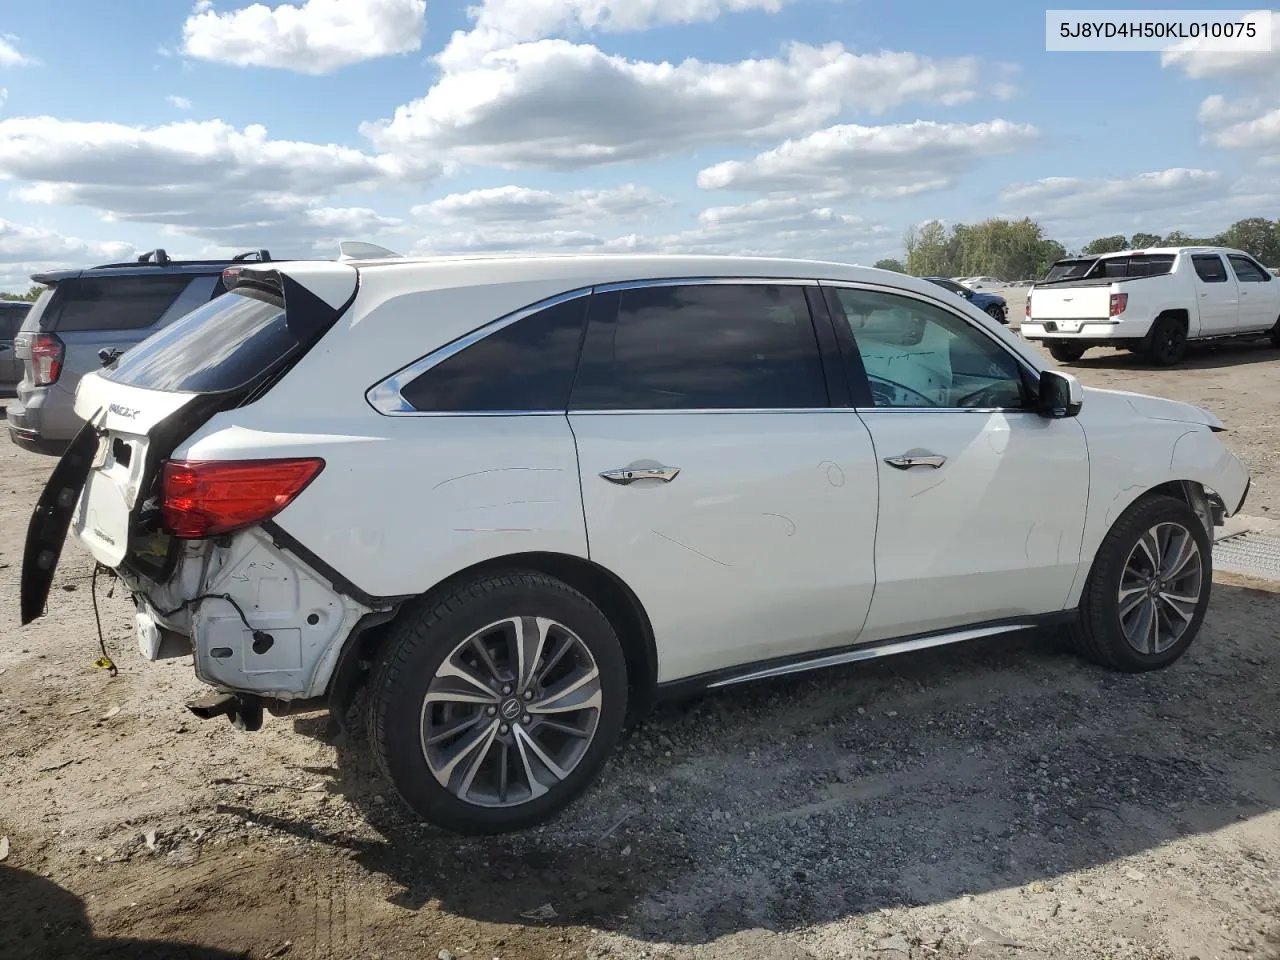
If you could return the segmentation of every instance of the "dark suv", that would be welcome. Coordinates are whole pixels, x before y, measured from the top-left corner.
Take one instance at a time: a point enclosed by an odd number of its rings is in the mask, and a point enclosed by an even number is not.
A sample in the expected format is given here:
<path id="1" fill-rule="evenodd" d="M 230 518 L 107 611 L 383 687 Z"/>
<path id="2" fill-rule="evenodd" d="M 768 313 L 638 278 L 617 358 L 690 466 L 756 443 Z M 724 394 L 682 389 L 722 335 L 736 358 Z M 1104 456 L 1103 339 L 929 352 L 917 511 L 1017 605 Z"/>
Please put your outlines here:
<path id="1" fill-rule="evenodd" d="M 27 315 L 14 341 L 14 358 L 21 366 L 16 402 L 8 408 L 10 439 L 23 448 L 51 455 L 60 455 L 82 425 L 73 410 L 75 391 L 81 376 L 104 365 L 161 328 L 224 292 L 220 274 L 231 262 L 271 260 L 266 250 L 241 254 L 230 260 L 179 261 L 171 259 L 159 248 L 132 262 L 109 264 L 82 270 L 65 270 L 32 275 L 32 280 L 47 287 Z"/>

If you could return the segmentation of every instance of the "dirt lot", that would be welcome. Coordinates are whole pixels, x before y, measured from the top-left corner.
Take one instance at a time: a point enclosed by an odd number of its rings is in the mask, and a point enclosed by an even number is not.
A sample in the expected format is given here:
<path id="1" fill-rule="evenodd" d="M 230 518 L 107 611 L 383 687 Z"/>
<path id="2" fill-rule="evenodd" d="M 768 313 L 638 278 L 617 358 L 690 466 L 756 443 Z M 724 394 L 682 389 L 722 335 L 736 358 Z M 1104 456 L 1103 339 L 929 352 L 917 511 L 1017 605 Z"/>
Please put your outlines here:
<path id="1" fill-rule="evenodd" d="M 328 743 L 322 716 L 270 720 L 257 735 L 189 717 L 181 704 L 197 690 L 186 660 L 146 666 L 133 648 L 127 604 L 98 585 L 106 639 L 122 670 L 114 679 L 92 665 L 97 654 L 87 556 L 69 545 L 46 619 L 19 630 L 16 592 L 27 516 L 52 462 L 0 443 L 0 837 L 0 926 L 0 957 L 307 958 L 783 958 L 1280 958 L 1280 720 L 1274 691 L 1280 679 L 1280 585 L 1220 577 L 1201 639 L 1177 667 L 1155 676 L 1119 677 L 1080 663 L 1049 637 L 990 642 L 812 675 L 667 706 L 631 735 L 601 781 L 568 815 L 539 831 L 481 842 L 463 841 L 411 823 L 372 773 L 361 741 Z M 1255 473 L 1248 513 L 1280 514 L 1280 430 L 1275 419 L 1280 357 L 1258 346 L 1201 353 L 1176 372 L 1152 372 L 1127 355 L 1087 359 L 1076 368 L 1086 382 L 1179 397 L 1214 409 L 1233 431 L 1225 437 Z"/>

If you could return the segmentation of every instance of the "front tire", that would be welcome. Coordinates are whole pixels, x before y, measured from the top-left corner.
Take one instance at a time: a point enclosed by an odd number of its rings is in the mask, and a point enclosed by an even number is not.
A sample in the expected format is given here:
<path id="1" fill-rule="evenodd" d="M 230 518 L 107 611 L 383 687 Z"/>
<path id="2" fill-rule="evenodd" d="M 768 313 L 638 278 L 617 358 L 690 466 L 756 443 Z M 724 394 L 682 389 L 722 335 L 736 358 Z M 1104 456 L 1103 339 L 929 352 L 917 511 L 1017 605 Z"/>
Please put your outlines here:
<path id="1" fill-rule="evenodd" d="M 1054 360 L 1061 363 L 1073 363 L 1079 361 L 1083 356 L 1087 348 L 1071 342 L 1056 341 L 1049 344 L 1049 351 Z"/>
<path id="2" fill-rule="evenodd" d="M 1212 546 L 1203 519 L 1182 500 L 1154 494 L 1131 506 L 1111 528 L 1098 550 L 1082 598 L 1073 637 L 1080 652 L 1097 663 L 1122 672 L 1141 672 L 1168 667 L 1183 655 L 1197 636 L 1209 602 L 1212 582 Z"/>
<path id="3" fill-rule="evenodd" d="M 431 602 L 421 602 L 403 612 L 393 626 L 370 687 L 368 731 L 380 766 L 406 804 L 423 819 L 460 833 L 489 834 L 521 829 L 548 819 L 572 802 L 594 779 L 612 751 L 624 724 L 628 686 L 625 658 L 618 637 L 606 617 L 586 596 L 559 580 L 539 573 L 515 571 L 478 578 Z"/>
<path id="4" fill-rule="evenodd" d="M 1271 329 L 1269 334 L 1271 343 L 1273 347 L 1280 348 L 1280 317 L 1278 317 L 1276 322 Z"/>

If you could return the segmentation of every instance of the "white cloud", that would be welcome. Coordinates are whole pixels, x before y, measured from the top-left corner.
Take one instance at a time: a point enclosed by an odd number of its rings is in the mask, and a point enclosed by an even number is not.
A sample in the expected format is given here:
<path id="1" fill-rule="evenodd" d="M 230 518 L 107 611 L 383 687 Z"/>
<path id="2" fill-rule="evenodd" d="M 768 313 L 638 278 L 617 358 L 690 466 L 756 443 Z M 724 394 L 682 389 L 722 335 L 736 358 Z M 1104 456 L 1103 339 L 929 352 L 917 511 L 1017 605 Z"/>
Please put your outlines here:
<path id="1" fill-rule="evenodd" d="M 49 117 L 0 119 L 0 177 L 28 181 L 14 195 L 28 202 L 93 208 L 110 220 L 166 226 L 188 236 L 211 238 L 234 234 L 236 242 L 257 247 L 265 236 L 288 239 L 329 238 L 341 232 L 365 232 L 395 224 L 363 208 L 330 207 L 321 200 L 335 194 L 398 183 L 404 179 L 430 176 L 435 170 L 410 170 L 400 161 L 336 145 L 270 139 L 265 127 L 251 126 L 241 131 L 221 121 L 185 121 L 152 128 L 64 121 Z"/>
<path id="2" fill-rule="evenodd" d="M 1066 242 L 1085 241 L 1095 236 L 1141 231 L 1162 234 L 1177 230 L 1192 234 L 1223 230 L 1234 217 L 1227 208 L 1243 210 L 1249 201 L 1238 192 L 1241 185 L 1229 182 L 1217 171 L 1189 168 L 1173 168 L 1124 177 L 1098 178 L 1048 177 L 1028 183 L 1012 185 L 1000 194 L 1008 216 L 1029 216 L 1046 224 Z"/>
<path id="3" fill-rule="evenodd" d="M 630 232 L 602 229 L 548 229 L 541 223 L 531 222 L 525 227 L 512 223 L 478 229 L 435 232 L 419 241 L 412 250 L 415 254 L 526 252 L 629 252 L 696 253 L 802 257 L 843 260 L 872 259 L 896 245 L 897 231 L 827 207 L 819 207 L 799 199 L 767 200 L 747 204 L 710 208 L 699 213 L 696 227 L 664 233 Z"/>
<path id="4" fill-rule="evenodd" d="M 36 61 L 26 56 L 20 52 L 16 45 L 17 38 L 7 34 L 0 34 L 0 67 L 8 67 L 34 65 Z"/>
<path id="5" fill-rule="evenodd" d="M 49 228 L 22 224 L 0 218 L 0 290 L 23 292 L 30 286 L 30 275 L 36 272 L 84 265 L 88 262 L 102 262 L 122 259 L 134 255 L 134 246 L 120 242 L 94 243 L 67 236 Z"/>
<path id="6" fill-rule="evenodd" d="M 645 30 L 662 24 L 682 24 L 714 20 L 724 13 L 758 10 L 772 13 L 797 0 L 485 0 L 468 10 L 474 26 L 468 31 L 456 31 L 437 60 L 449 69 L 473 63 L 487 53 L 516 44 L 566 33 L 607 32 L 613 33 Z"/>
<path id="7" fill-rule="evenodd" d="M 558 192 L 509 185 L 455 194 L 412 208 L 411 215 L 428 222 L 463 222 L 476 225 L 522 224 L 527 225 L 556 226 L 594 224 L 616 219 L 640 217 L 670 206 L 669 200 L 647 189 L 629 185 L 614 189 Z"/>
<path id="8" fill-rule="evenodd" d="M 1051 177 L 1009 187 L 1000 196 L 1004 202 L 1026 208 L 1029 214 L 1041 212 L 1086 212 L 1095 217 L 1098 210 L 1152 210 L 1167 206 L 1176 198 L 1187 203 L 1224 193 L 1224 183 L 1219 172 L 1188 168 L 1172 168 L 1161 171 L 1144 173 L 1129 177 L 1106 179 L 1088 179 L 1065 177 Z"/>
<path id="9" fill-rule="evenodd" d="M 937 60 L 905 52 L 853 53 L 837 42 L 819 46 L 791 43 L 780 57 L 713 64 L 690 58 L 678 64 L 630 60 L 565 40 L 545 39 L 488 52 L 473 65 L 446 72 L 424 97 L 398 108 L 392 119 L 366 124 L 361 129 L 382 150 L 451 155 L 460 161 L 509 167 L 579 168 L 602 163 L 653 158 L 687 151 L 708 144 L 756 143 L 805 132 L 845 110 L 878 115 L 910 101 L 950 105 L 968 102 L 989 86 L 982 62 L 970 57 Z"/>
<path id="10" fill-rule="evenodd" d="M 211 8 L 213 4 L 199 3 L 183 25 L 183 51 L 196 58 L 239 66 L 262 66 L 284 69 L 306 74 L 324 74 L 355 63 L 420 50 L 427 0 L 307 0 L 298 5 L 283 3 L 271 8 L 261 2 L 222 14 Z"/>
<path id="11" fill-rule="evenodd" d="M 1040 133 L 1032 126 L 996 120 L 978 124 L 942 123 L 926 121 L 879 126 L 836 125 L 788 142 L 746 161 L 727 161 L 704 169 L 698 173 L 698 184 L 705 189 L 745 189 L 768 193 L 793 192 L 827 196 L 900 197 L 948 187 L 954 183 L 955 174 L 971 167 L 979 158 L 1016 151 L 1036 143 Z"/>
<path id="12" fill-rule="evenodd" d="M 1215 145 L 1225 148 L 1255 150 L 1270 154 L 1280 154 L 1280 107 L 1263 113 L 1251 119 L 1227 125 L 1208 134 L 1207 140 Z"/>
<path id="13" fill-rule="evenodd" d="M 168 103 L 178 109 L 183 110 L 190 110 L 192 107 L 192 103 L 188 98 L 175 95 L 170 95 L 165 98 Z"/>
<path id="14" fill-rule="evenodd" d="M 1268 51 L 1253 51 L 1237 52 L 1204 50 L 1208 41 L 1204 39 L 1188 40 L 1161 55 L 1161 66 L 1181 69 L 1186 76 L 1193 79 L 1216 78 L 1235 78 L 1249 82 L 1280 83 L 1280 12 L 1258 11 L 1249 15 L 1245 20 L 1258 22 L 1267 17 L 1271 18 L 1272 49 Z"/>

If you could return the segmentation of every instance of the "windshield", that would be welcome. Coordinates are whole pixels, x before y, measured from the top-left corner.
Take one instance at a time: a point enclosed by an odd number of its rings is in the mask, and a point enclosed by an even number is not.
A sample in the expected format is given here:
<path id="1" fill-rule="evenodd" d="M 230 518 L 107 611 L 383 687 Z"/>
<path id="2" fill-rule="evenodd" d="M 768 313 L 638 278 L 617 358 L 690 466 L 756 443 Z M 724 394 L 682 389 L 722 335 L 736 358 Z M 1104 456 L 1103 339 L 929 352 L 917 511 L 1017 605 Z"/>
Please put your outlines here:
<path id="1" fill-rule="evenodd" d="M 284 307 L 269 295 L 248 288 L 224 294 L 183 316 L 125 353 L 113 368 L 101 374 L 109 380 L 138 387 L 171 392 L 216 393 L 241 387 L 263 373 L 299 344 L 287 327 Z"/>

